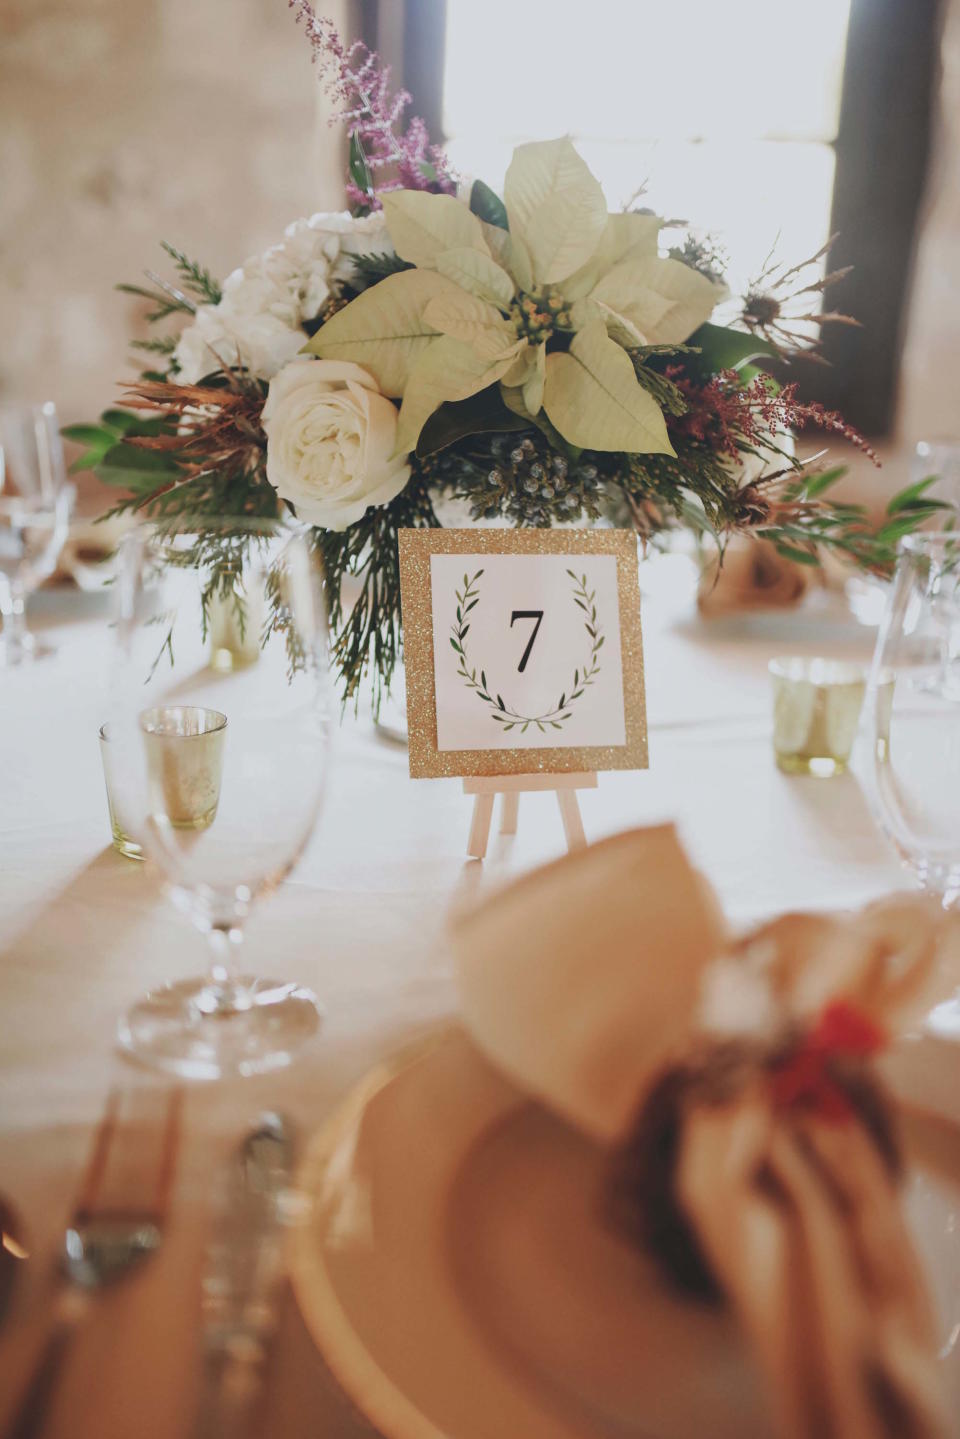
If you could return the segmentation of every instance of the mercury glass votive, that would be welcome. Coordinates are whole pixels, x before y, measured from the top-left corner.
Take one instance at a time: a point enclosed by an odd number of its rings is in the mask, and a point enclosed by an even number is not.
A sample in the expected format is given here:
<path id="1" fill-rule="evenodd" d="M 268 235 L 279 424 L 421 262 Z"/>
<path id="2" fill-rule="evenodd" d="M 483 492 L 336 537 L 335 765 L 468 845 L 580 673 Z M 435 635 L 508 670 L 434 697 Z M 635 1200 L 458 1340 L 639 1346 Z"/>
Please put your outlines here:
<path id="1" fill-rule="evenodd" d="M 108 725 L 102 725 L 99 731 L 100 749 L 104 775 L 113 847 L 119 854 L 128 859 L 143 860 L 144 856 L 142 846 L 125 833 L 119 821 L 116 797 L 117 776 L 113 762 L 113 749 Z"/>
<path id="2" fill-rule="evenodd" d="M 220 795 L 227 717 L 220 711 L 189 705 L 169 705 L 145 710 L 140 718 L 147 753 L 147 778 L 151 791 L 151 808 L 166 819 L 174 828 L 203 830 L 216 818 Z"/>
<path id="3" fill-rule="evenodd" d="M 774 692 L 774 750 L 778 767 L 788 774 L 804 774 L 824 778 L 843 773 L 847 768 L 857 731 L 865 693 L 866 673 L 862 666 L 853 663 L 817 658 L 785 657 L 772 660 L 769 666 Z"/>

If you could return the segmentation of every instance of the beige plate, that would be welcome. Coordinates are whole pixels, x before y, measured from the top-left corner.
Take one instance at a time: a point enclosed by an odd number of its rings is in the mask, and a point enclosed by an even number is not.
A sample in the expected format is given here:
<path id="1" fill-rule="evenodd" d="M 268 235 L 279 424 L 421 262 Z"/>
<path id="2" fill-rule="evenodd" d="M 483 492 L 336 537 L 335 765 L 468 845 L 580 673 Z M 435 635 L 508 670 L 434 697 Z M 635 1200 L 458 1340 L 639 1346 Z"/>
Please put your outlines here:
<path id="1" fill-rule="evenodd" d="M 294 1233 L 291 1260 L 294 1289 L 310 1332 L 348 1396 L 387 1439 L 687 1439 L 698 1433 L 717 1439 L 765 1439 L 769 1434 L 759 1383 L 733 1324 L 721 1314 L 679 1300 L 664 1289 L 645 1259 L 611 1233 L 602 1220 L 604 1153 L 526 1098 L 485 1063 L 460 1030 L 452 1030 L 369 1076 L 312 1142 L 300 1179 L 313 1200 L 312 1217 Z M 953 1234 L 957 1189 L 921 1174 L 911 1182 L 910 1202 L 925 1259 L 941 1290 L 945 1340 L 960 1317 L 960 1259 Z M 960 1410 L 960 1377 L 951 1351 L 947 1374 Z"/>

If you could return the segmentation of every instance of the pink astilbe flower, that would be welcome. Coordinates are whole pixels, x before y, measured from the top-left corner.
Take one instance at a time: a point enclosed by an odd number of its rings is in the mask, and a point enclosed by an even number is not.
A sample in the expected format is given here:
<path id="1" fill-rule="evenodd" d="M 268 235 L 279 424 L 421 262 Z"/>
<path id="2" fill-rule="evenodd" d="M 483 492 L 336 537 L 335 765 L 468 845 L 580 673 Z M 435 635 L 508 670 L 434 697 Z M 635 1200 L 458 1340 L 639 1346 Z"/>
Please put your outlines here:
<path id="1" fill-rule="evenodd" d="M 404 89 L 392 96 L 389 88 L 390 70 L 361 40 L 345 46 L 330 17 L 318 16 L 308 0 L 288 0 L 289 7 L 295 11 L 295 22 L 303 24 L 321 79 L 336 109 L 330 123 L 345 122 L 351 139 L 351 170 L 346 186 L 349 203 L 363 213 L 380 208 L 379 194 L 402 188 L 449 194 L 455 193 L 456 182 L 442 149 L 432 144 L 423 120 L 413 115 L 404 126 L 404 116 L 412 96 Z"/>

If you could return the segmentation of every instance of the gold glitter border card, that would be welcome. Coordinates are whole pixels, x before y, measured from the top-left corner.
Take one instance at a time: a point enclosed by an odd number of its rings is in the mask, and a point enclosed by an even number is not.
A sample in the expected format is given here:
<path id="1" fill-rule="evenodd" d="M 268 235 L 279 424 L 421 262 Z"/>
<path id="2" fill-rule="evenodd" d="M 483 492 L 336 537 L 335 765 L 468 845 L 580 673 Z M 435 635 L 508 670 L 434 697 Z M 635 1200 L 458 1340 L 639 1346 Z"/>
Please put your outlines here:
<path id="1" fill-rule="evenodd" d="M 574 772 L 647 768 L 648 756 L 638 570 L 637 537 L 633 531 L 608 529 L 572 530 L 513 529 L 404 529 L 398 533 L 406 679 L 410 776 L 416 778 Z M 614 746 L 558 747 L 442 751 L 438 750 L 430 561 L 433 554 L 614 554 L 616 559 L 626 743 Z"/>

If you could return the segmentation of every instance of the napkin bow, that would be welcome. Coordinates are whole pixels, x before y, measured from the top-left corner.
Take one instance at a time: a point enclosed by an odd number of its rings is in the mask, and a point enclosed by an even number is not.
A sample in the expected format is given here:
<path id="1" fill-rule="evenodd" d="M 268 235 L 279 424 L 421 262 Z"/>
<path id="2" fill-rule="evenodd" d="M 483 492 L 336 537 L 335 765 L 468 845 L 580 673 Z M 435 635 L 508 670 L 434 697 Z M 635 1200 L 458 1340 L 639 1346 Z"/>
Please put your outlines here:
<path id="1" fill-rule="evenodd" d="M 732 943 L 708 886 L 687 861 L 671 826 L 623 834 L 531 874 L 452 926 L 465 1022 L 481 1049 L 525 1088 L 611 1149 L 611 1212 L 620 1227 L 645 1244 L 673 1281 L 699 1297 L 732 1305 L 764 1368 L 779 1431 L 787 1439 L 933 1439 L 948 1432 L 927 1295 L 902 1217 L 896 1184 L 900 1171 L 894 1114 L 870 1063 L 888 1036 L 928 1007 L 956 953 L 956 925 L 934 904 L 914 896 L 886 902 L 847 919 L 790 914 Z"/>

